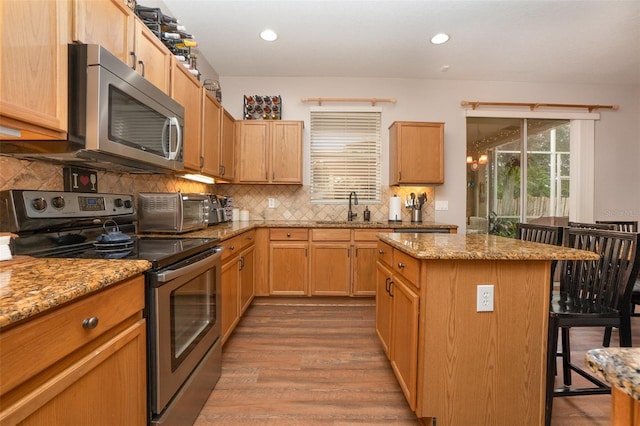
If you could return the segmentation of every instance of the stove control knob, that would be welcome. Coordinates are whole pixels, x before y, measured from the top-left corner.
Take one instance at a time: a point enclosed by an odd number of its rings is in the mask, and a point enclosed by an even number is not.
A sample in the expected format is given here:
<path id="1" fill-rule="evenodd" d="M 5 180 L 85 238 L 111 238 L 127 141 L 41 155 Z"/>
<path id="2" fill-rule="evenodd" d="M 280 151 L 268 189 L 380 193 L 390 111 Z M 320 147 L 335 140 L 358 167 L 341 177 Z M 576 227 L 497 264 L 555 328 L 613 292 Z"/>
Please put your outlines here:
<path id="1" fill-rule="evenodd" d="M 61 196 L 57 196 L 53 198 L 52 199 L 51 201 L 53 206 L 54 207 L 57 209 L 61 209 L 64 208 L 65 204 L 65 201 L 63 197 Z"/>
<path id="2" fill-rule="evenodd" d="M 36 198 L 31 201 L 31 204 L 35 211 L 43 211 L 47 208 L 47 203 L 45 199 L 41 197 L 40 198 Z"/>
<path id="3" fill-rule="evenodd" d="M 132 206 L 132 201 L 128 199 L 124 201 L 124 204 L 125 208 L 130 209 Z"/>
<path id="4" fill-rule="evenodd" d="M 116 198 L 114 201 L 114 205 L 119 208 L 123 207 L 123 200 L 120 198 Z"/>

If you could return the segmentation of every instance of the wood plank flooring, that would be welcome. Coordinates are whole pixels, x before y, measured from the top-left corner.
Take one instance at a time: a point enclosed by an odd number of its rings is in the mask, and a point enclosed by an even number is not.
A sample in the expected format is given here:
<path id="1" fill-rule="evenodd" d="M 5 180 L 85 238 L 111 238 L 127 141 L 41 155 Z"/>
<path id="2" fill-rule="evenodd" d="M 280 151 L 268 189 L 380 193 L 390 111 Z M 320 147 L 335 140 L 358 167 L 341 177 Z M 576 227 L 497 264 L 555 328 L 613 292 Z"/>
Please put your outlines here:
<path id="1" fill-rule="evenodd" d="M 418 420 L 408 407 L 375 332 L 375 300 L 370 298 L 256 298 L 223 348 L 223 365 L 221 378 L 195 423 L 196 426 L 219 425 L 373 425 L 379 424 L 418 425 Z M 598 395 L 554 399 L 553 426 L 596 426 L 609 424 L 610 395 Z M 586 349 L 601 346 L 602 331 L 598 329 L 572 332 L 574 359 L 583 359 Z M 640 318 L 633 318 L 634 341 L 640 343 Z M 615 330 L 611 346 L 618 344 Z"/>

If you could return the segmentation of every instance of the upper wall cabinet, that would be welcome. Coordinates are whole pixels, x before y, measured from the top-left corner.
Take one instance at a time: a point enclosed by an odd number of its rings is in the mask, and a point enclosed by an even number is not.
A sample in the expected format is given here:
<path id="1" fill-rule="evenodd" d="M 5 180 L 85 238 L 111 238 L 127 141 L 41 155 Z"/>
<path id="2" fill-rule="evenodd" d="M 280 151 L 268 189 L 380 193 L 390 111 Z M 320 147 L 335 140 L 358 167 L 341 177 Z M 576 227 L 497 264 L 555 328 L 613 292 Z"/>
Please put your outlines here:
<path id="1" fill-rule="evenodd" d="M 133 57 L 134 51 L 134 12 L 121 0 L 73 0 L 73 18 L 72 33 L 73 41 L 88 44 L 100 44 L 125 63 L 133 68 L 135 64 Z"/>
<path id="2" fill-rule="evenodd" d="M 191 171 L 200 172 L 203 163 L 202 150 L 202 128 L 203 90 L 201 83 L 178 61 L 172 57 L 171 88 L 171 97 L 183 106 L 185 116 L 184 123 L 183 146 L 183 160 L 184 168 Z"/>
<path id="3" fill-rule="evenodd" d="M 414 122 L 393 122 L 389 129 L 389 162 L 390 176 L 389 181 L 390 185 L 400 185 L 405 184 L 409 185 L 440 184 L 444 183 L 444 123 Z"/>
<path id="4" fill-rule="evenodd" d="M 65 138 L 67 130 L 67 44 L 70 37 L 69 30 L 70 10 L 68 1 L 38 0 L 31 1 L 2 1 L 0 8 L 0 44 L 1 48 L 0 93 L 0 139 L 26 139 L 33 140 Z"/>
<path id="5" fill-rule="evenodd" d="M 236 183 L 245 183 L 298 184 L 302 184 L 302 138 L 303 121 L 276 121 L 237 121 L 237 162 L 238 166 Z"/>
<path id="6" fill-rule="evenodd" d="M 74 0 L 73 7 L 73 14 L 72 37 L 73 41 L 89 44 L 100 44 L 125 63 L 134 69 L 148 80 L 166 93 L 170 94 L 170 85 L 171 53 L 154 34 L 133 12 L 126 4 L 124 0 Z"/>
<path id="7" fill-rule="evenodd" d="M 223 108 L 209 91 L 202 89 L 203 95 L 203 123 L 202 146 L 201 150 L 203 159 L 202 168 L 202 173 L 212 176 L 218 175 L 220 168 L 220 149 L 222 141 L 222 120 Z"/>
<path id="8" fill-rule="evenodd" d="M 233 181 L 235 174 L 235 120 L 231 114 L 227 111 L 223 109 L 222 124 L 222 130 L 221 143 L 219 155 L 219 165 L 217 177 L 226 181 Z"/>
<path id="9" fill-rule="evenodd" d="M 170 94 L 170 76 L 171 60 L 172 54 L 157 37 L 140 19 L 134 18 L 134 56 L 133 58 L 135 70 L 145 78 L 167 94 Z"/>

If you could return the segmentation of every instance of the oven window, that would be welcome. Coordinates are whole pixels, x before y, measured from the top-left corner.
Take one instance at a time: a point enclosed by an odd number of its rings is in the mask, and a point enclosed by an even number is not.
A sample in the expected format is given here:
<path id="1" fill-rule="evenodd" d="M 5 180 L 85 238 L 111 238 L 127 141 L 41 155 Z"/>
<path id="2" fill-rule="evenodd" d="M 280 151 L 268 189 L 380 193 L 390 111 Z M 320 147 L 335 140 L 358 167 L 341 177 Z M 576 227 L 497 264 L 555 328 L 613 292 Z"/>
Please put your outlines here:
<path id="1" fill-rule="evenodd" d="M 215 323 L 216 314 L 215 295 L 215 269 L 209 269 L 204 273 L 194 278 L 172 292 L 171 297 L 171 317 L 172 365 L 173 371 L 191 351 Z"/>
<path id="2" fill-rule="evenodd" d="M 202 224 L 204 221 L 204 216 L 205 212 L 204 201 L 200 200 L 183 200 L 183 220 L 185 225 L 192 225 L 196 226 Z"/>

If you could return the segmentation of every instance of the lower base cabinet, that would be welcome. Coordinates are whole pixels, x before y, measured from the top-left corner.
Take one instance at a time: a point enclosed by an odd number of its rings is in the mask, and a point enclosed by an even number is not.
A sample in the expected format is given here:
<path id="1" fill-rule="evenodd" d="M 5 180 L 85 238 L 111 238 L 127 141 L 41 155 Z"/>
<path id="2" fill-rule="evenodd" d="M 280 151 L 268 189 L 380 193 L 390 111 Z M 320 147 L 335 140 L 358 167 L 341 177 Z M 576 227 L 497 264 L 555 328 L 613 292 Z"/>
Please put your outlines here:
<path id="1" fill-rule="evenodd" d="M 274 295 L 301 296 L 309 295 L 308 236 L 308 230 L 303 228 L 275 228 L 270 230 L 269 245 L 269 294 Z"/>
<path id="2" fill-rule="evenodd" d="M 11 378 L 3 378 L 1 399 L 0 424 L 45 425 L 146 425 L 147 402 L 146 393 L 146 321 L 141 317 L 144 304 L 144 279 L 140 276 L 116 285 L 87 298 L 5 331 L 0 336 L 0 348 L 12 347 L 12 351 L 0 350 L 2 370 L 12 370 Z M 82 319 L 88 315 L 98 317 L 98 325 L 92 330 L 82 329 Z"/>
<path id="3" fill-rule="evenodd" d="M 419 297 L 413 284 L 391 269 L 390 265 L 385 265 L 381 260 L 377 266 L 376 323 L 376 330 L 391 364 L 393 370 L 411 409 L 415 411 L 417 402 L 417 374 Z"/>
<path id="4" fill-rule="evenodd" d="M 252 230 L 220 243 L 223 248 L 222 259 L 221 278 L 222 282 L 221 295 L 222 310 L 221 321 L 222 345 L 226 342 L 235 328 L 244 312 L 250 304 L 255 294 L 255 231 Z"/>

